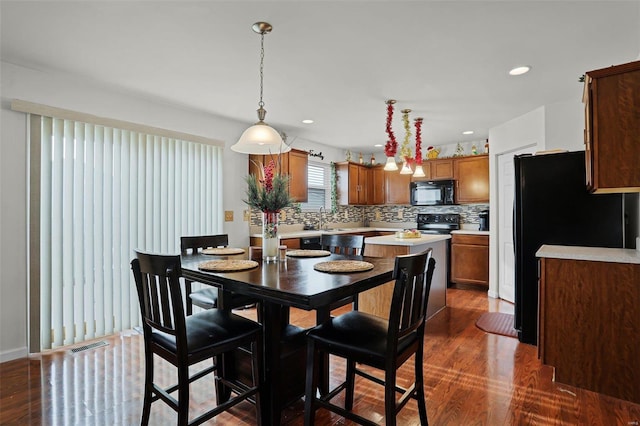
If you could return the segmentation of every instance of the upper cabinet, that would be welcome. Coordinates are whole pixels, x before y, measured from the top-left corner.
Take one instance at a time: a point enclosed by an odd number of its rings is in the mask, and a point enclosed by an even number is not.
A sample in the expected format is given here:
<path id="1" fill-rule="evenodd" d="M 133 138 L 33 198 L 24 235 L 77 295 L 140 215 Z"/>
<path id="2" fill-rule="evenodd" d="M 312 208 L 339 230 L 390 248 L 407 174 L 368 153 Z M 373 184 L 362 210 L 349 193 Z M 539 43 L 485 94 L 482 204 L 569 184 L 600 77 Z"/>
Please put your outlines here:
<path id="1" fill-rule="evenodd" d="M 399 173 L 399 171 L 389 171 L 385 173 L 385 188 L 386 192 L 385 201 L 386 204 L 396 204 L 401 205 L 410 203 L 410 193 L 409 188 L 412 175 L 409 174 L 405 175 Z M 399 169 L 402 167 L 399 163 Z"/>
<path id="2" fill-rule="evenodd" d="M 446 159 L 439 159 L 423 160 L 422 164 L 425 175 L 424 177 L 410 179 L 413 181 L 435 180 L 454 179 L 454 158 L 448 158 Z"/>
<path id="3" fill-rule="evenodd" d="M 489 163 L 488 154 L 472 156 L 423 161 L 424 178 L 413 178 L 411 174 L 403 175 L 396 171 L 385 172 L 382 165 L 372 167 L 352 162 L 346 162 L 336 163 L 338 202 L 342 205 L 410 205 L 410 184 L 412 180 L 433 180 L 456 179 L 456 204 L 489 203 Z"/>
<path id="4" fill-rule="evenodd" d="M 640 60 L 630 63 L 587 72 L 585 78 L 583 101 L 585 105 L 585 140 L 587 185 L 592 192 L 600 193 L 617 192 L 640 192 Z"/>
<path id="5" fill-rule="evenodd" d="M 278 173 L 289 176 L 289 188 L 290 196 L 297 202 L 308 202 L 308 152 L 299 150 L 293 149 L 291 151 L 281 154 L 249 155 L 249 174 L 260 174 L 259 169 L 260 165 L 267 165 L 272 159 L 277 166 Z"/>
<path id="6" fill-rule="evenodd" d="M 489 203 L 489 164 L 488 155 L 478 155 L 476 156 L 456 158 L 454 162 L 454 177 L 456 181 L 456 201 L 458 204 L 481 203 Z"/>
<path id="7" fill-rule="evenodd" d="M 386 192 L 385 173 L 382 165 L 378 165 L 371 168 L 371 184 L 369 188 L 370 189 L 369 200 L 368 204 L 377 205 L 385 204 L 386 200 Z"/>
<path id="8" fill-rule="evenodd" d="M 338 198 L 338 203 L 342 205 L 364 205 L 368 204 L 369 198 L 369 180 L 370 172 L 369 168 L 360 164 L 349 162 L 336 163 L 336 167 Z"/>

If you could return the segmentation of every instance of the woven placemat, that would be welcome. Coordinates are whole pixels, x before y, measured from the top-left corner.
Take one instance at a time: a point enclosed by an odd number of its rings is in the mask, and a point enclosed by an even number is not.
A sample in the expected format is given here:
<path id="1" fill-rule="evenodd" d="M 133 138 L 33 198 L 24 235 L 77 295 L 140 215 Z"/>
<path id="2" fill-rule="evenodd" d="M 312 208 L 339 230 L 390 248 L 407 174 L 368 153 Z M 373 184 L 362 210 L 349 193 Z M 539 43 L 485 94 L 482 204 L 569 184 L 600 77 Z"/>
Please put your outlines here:
<path id="1" fill-rule="evenodd" d="M 232 255 L 241 254 L 245 252 L 245 250 L 241 248 L 217 247 L 219 248 L 207 248 L 202 250 L 203 255 L 204 254 L 211 255 Z"/>
<path id="2" fill-rule="evenodd" d="M 260 264 L 258 262 L 251 260 L 212 260 L 205 262 L 199 264 L 198 267 L 200 270 L 212 272 L 232 272 L 246 270 L 254 268 Z"/>
<path id="3" fill-rule="evenodd" d="M 374 265 L 368 262 L 351 260 L 338 260 L 332 261 L 321 262 L 314 265 L 314 269 L 321 272 L 337 273 L 348 272 L 361 272 L 370 270 L 374 268 Z"/>
<path id="4" fill-rule="evenodd" d="M 324 250 L 302 249 L 300 250 L 295 250 L 287 251 L 286 255 L 293 257 L 325 257 L 331 255 L 331 252 Z"/>

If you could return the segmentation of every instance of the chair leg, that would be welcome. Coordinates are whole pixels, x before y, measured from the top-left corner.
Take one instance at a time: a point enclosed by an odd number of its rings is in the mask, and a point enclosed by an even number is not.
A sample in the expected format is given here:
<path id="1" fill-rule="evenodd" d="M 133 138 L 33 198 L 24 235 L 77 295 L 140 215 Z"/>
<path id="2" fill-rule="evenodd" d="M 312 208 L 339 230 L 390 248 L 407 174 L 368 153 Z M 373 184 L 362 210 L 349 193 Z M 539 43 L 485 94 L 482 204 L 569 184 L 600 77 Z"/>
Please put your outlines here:
<path id="1" fill-rule="evenodd" d="M 426 399 L 424 391 L 423 366 L 423 351 L 420 347 L 415 355 L 415 377 L 416 397 L 418 406 L 420 421 L 421 426 L 428 426 L 428 420 L 426 406 Z"/>
<path id="2" fill-rule="evenodd" d="M 353 407 L 354 394 L 355 378 L 355 368 L 356 364 L 355 361 L 347 360 L 346 373 L 346 381 L 345 404 L 345 408 L 347 411 L 351 411 Z"/>
<path id="3" fill-rule="evenodd" d="M 181 425 L 188 426 L 189 404 L 189 370 L 187 365 L 184 365 L 187 363 L 183 363 L 178 369 L 178 426 L 183 426 Z"/>
<path id="4" fill-rule="evenodd" d="M 316 391 L 316 383 L 317 369 L 315 365 L 315 362 L 317 351 L 313 340 L 308 340 L 307 351 L 306 385 L 305 394 L 304 417 L 304 426 L 313 426 L 315 419 L 315 410 L 314 403 Z"/>
<path id="5" fill-rule="evenodd" d="M 396 426 L 396 392 L 395 388 L 396 384 L 396 372 L 394 367 L 387 367 L 387 371 L 385 373 L 385 422 L 386 426 Z"/>
<path id="6" fill-rule="evenodd" d="M 152 403 L 153 385 L 154 368 L 153 361 L 153 354 L 149 351 L 145 349 L 145 373 L 144 396 L 143 409 L 142 414 L 141 425 L 146 426 L 149 424 L 151 404 Z"/>
<path id="7" fill-rule="evenodd" d="M 258 335 L 255 341 L 251 344 L 252 364 L 252 368 L 253 386 L 258 386 L 258 391 L 255 395 L 256 423 L 257 426 L 261 426 L 262 409 L 260 396 L 264 389 L 263 370 L 261 367 L 262 363 L 262 340 L 260 335 Z"/>

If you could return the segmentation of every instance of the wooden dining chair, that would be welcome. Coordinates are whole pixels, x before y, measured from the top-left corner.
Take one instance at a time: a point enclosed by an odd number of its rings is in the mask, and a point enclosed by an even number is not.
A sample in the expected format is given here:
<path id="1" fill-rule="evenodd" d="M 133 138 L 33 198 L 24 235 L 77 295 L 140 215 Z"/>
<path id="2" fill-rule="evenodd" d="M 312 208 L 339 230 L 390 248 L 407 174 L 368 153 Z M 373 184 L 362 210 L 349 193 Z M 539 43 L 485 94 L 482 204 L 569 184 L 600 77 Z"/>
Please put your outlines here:
<path id="1" fill-rule="evenodd" d="M 320 244 L 322 249 L 332 253 L 348 255 L 356 255 L 360 256 L 364 254 L 365 245 L 364 236 L 362 235 L 325 234 L 321 236 Z M 351 303 L 354 309 L 358 309 L 358 296 L 354 295 L 340 300 L 331 304 L 328 308 L 329 312 L 347 304 Z M 326 314 L 321 311 L 317 311 L 317 324 L 321 323 L 326 318 Z"/>
<path id="2" fill-rule="evenodd" d="M 217 288 L 209 286 L 205 288 L 194 291 L 192 289 L 192 281 L 185 279 L 185 287 L 187 315 L 192 315 L 193 305 L 206 309 L 215 308 L 219 306 L 218 299 L 219 296 Z M 228 247 L 228 234 L 219 234 L 217 235 L 195 236 L 184 236 L 180 238 L 181 248 L 182 255 L 195 254 L 207 248 Z M 236 294 L 232 294 L 230 300 L 230 305 L 224 308 L 234 309 L 256 304 L 256 300 L 246 296 Z"/>
<path id="3" fill-rule="evenodd" d="M 262 325 L 229 312 L 218 309 L 211 309 L 188 316 L 184 313 L 181 283 L 181 263 L 179 255 L 159 255 L 136 251 L 136 256 L 131 263 L 139 300 L 144 336 L 145 362 L 145 380 L 144 401 L 141 425 L 149 424 L 151 404 L 160 399 L 178 413 L 178 425 L 198 425 L 229 409 L 243 400 L 251 400 L 256 405 L 256 420 L 260 424 L 260 385 L 262 381 Z M 215 372 L 217 368 L 215 361 L 217 357 L 235 350 L 243 350 L 251 355 L 251 383 L 228 382 L 218 374 L 215 378 L 233 391 L 233 397 L 189 422 L 189 383 Z M 167 388 L 162 388 L 154 382 L 154 354 L 176 366 L 178 383 Z M 215 362 L 190 376 L 188 367 L 209 359 Z M 170 395 L 178 390 L 178 400 Z"/>
<path id="4" fill-rule="evenodd" d="M 307 363 L 305 405 L 305 426 L 314 425 L 315 411 L 321 406 L 357 423 L 368 425 L 380 424 L 353 413 L 355 375 L 357 375 L 384 386 L 385 414 L 385 425 L 395 425 L 397 414 L 411 397 L 417 400 L 419 416 L 421 425 L 428 425 L 423 378 L 423 347 L 425 320 L 429 293 L 435 265 L 430 249 L 424 252 L 396 257 L 394 271 L 395 285 L 391 303 L 389 320 L 358 311 L 351 311 L 333 318 L 309 331 L 307 335 Z M 324 396 L 317 397 L 316 390 L 319 370 L 317 361 L 328 354 L 346 358 L 346 380 Z M 414 384 L 407 390 L 396 385 L 396 370 L 414 354 L 415 374 Z M 384 380 L 358 369 L 356 362 L 384 371 Z M 344 408 L 332 403 L 331 399 L 345 389 L 345 399 Z M 396 392 L 402 393 L 400 400 L 396 400 Z"/>

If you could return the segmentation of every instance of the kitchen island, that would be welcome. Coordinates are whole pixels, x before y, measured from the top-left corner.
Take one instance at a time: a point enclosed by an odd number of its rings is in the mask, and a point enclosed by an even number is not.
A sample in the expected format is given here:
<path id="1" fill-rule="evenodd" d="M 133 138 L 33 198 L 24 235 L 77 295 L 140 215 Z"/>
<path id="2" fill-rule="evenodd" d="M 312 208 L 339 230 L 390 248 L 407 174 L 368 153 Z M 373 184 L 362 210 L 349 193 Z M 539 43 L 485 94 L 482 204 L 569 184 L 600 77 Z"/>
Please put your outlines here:
<path id="1" fill-rule="evenodd" d="M 394 235 L 389 235 L 365 238 L 365 255 L 375 257 L 391 257 L 422 252 L 430 248 L 433 250 L 432 256 L 437 262 L 432 281 L 427 310 L 427 319 L 446 307 L 447 270 L 449 261 L 447 254 L 447 243 L 451 236 L 447 234 L 429 235 L 425 234 L 417 238 L 398 238 Z M 358 309 L 387 319 L 393 291 L 394 280 L 385 284 L 369 290 L 359 295 Z"/>

